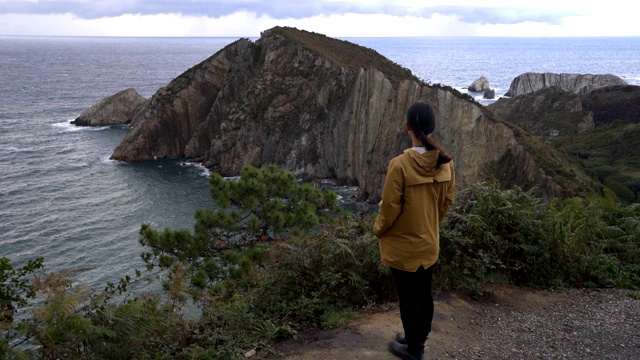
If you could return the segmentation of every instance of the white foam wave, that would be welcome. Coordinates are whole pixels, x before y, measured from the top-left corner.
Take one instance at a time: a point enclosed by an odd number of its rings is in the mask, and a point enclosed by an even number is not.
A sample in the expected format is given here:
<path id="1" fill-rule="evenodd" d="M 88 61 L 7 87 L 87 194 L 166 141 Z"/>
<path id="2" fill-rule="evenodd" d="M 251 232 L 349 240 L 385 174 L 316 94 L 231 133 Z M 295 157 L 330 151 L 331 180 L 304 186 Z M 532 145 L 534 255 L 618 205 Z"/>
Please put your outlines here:
<path id="1" fill-rule="evenodd" d="M 200 163 L 192 162 L 182 162 L 180 165 L 184 167 L 193 167 L 199 170 L 201 170 L 201 175 L 207 177 L 209 177 L 211 173 L 210 170 Z"/>
<path id="2" fill-rule="evenodd" d="M 336 183 L 334 179 L 321 179 L 320 182 L 322 185 L 327 186 L 336 186 Z"/>
<path id="3" fill-rule="evenodd" d="M 24 153 L 35 152 L 37 148 L 38 147 L 22 147 L 8 146 L 4 146 L 0 145 L 0 151 L 11 154 L 12 153 Z"/>
<path id="4" fill-rule="evenodd" d="M 109 157 L 111 157 L 110 153 L 109 155 L 105 155 L 101 156 L 101 162 L 103 163 L 112 164 L 116 164 L 120 162 L 118 160 L 114 160 Z"/>
<path id="5" fill-rule="evenodd" d="M 73 120 L 67 120 L 67 121 L 51 124 L 52 127 L 60 129 L 59 133 L 71 132 L 84 131 L 99 131 L 109 129 L 109 126 L 92 127 L 84 126 L 77 126 L 71 123 Z"/>
<path id="6" fill-rule="evenodd" d="M 640 75 L 634 75 L 636 76 L 622 77 L 628 84 L 633 85 L 640 85 Z"/>

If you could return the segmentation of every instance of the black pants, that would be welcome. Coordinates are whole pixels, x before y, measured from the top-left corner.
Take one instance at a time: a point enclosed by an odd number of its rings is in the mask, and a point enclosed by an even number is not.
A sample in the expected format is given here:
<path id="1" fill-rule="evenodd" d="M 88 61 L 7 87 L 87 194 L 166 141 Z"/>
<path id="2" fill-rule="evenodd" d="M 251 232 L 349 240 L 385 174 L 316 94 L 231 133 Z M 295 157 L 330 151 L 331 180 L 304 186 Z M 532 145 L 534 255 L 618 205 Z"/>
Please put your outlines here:
<path id="1" fill-rule="evenodd" d="M 399 299 L 399 307 L 407 344 L 410 349 L 418 349 L 423 347 L 431 328 L 434 312 L 434 304 L 432 290 L 433 265 L 427 269 L 421 266 L 416 272 L 409 272 L 393 268 L 391 268 L 392 275 L 395 283 Z"/>

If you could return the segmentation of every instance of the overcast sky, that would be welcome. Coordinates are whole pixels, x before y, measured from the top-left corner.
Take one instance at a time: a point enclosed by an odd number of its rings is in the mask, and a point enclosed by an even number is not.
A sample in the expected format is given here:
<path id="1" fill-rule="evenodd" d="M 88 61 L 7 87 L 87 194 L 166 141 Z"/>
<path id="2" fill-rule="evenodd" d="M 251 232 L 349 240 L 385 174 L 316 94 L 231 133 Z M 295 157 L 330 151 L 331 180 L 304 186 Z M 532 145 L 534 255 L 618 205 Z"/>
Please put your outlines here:
<path id="1" fill-rule="evenodd" d="M 290 26 L 336 37 L 421 36 L 517 36 L 538 37 L 561 36 L 640 36 L 638 22 L 640 3 L 634 0 L 600 0 L 596 1 L 534 0 L 526 1 L 504 0 L 392 0 L 388 1 L 346 0 L 84 0 L 0 0 L 0 35 L 125 36 L 209 36 L 258 37 L 261 31 L 276 26 Z"/>

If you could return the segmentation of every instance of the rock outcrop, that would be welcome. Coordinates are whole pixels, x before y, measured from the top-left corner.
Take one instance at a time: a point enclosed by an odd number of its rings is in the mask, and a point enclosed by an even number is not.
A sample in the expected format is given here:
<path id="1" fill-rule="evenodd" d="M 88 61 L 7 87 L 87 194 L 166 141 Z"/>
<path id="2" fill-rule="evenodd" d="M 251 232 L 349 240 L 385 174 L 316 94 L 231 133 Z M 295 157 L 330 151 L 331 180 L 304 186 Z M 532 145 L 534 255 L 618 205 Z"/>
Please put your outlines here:
<path id="1" fill-rule="evenodd" d="M 494 99 L 495 97 L 495 90 L 491 89 L 485 89 L 483 94 L 483 98 L 486 99 Z"/>
<path id="2" fill-rule="evenodd" d="M 591 112 L 583 109 L 580 96 L 572 92 L 565 91 L 557 87 L 550 87 L 513 98 L 501 98 L 487 107 L 505 119 L 523 128 L 537 136 L 548 136 L 551 131 L 558 131 L 560 135 L 576 134 L 594 128 L 594 120 Z"/>
<path id="3" fill-rule="evenodd" d="M 490 90 L 490 87 L 489 82 L 487 78 L 483 76 L 480 77 L 480 78 L 476 80 L 468 87 L 468 91 L 473 92 L 485 92 L 486 90 Z"/>
<path id="4" fill-rule="evenodd" d="M 79 126 L 102 126 L 128 124 L 131 122 L 135 115 L 142 107 L 146 99 L 139 94 L 135 89 L 129 88 L 106 98 L 86 110 L 78 117 L 72 123 Z"/>
<path id="5" fill-rule="evenodd" d="M 512 82 L 505 96 L 514 97 L 550 87 L 558 87 L 564 90 L 573 92 L 577 94 L 583 94 L 599 88 L 616 85 L 628 85 L 625 81 L 617 76 L 609 74 L 600 75 L 584 74 L 566 74 L 544 73 L 526 73 L 516 77 Z"/>
<path id="6" fill-rule="evenodd" d="M 184 73 L 156 93 L 134 117 L 131 129 L 111 157 L 123 161 L 137 161 L 168 157 L 184 157 L 202 163 L 210 169 L 226 176 L 236 176 L 245 164 L 261 166 L 271 163 L 279 164 L 303 178 L 335 178 L 343 182 L 358 185 L 360 200 L 379 201 L 388 161 L 411 145 L 404 125 L 405 111 L 410 104 L 420 99 L 428 100 L 437 109 L 437 127 L 433 135 L 453 156 L 459 181 L 475 181 L 481 177 L 488 162 L 515 163 L 513 179 L 538 188 L 546 195 L 575 195 L 592 186 L 578 170 L 573 169 L 560 157 L 550 157 L 534 148 L 545 145 L 527 133 L 505 122 L 469 97 L 449 87 L 429 85 L 419 80 L 407 70 L 389 61 L 374 51 L 351 43 L 296 29 L 276 27 L 262 33 L 259 40 L 240 39 Z M 559 176 L 548 175 L 559 173 L 547 167 L 567 169 Z"/>

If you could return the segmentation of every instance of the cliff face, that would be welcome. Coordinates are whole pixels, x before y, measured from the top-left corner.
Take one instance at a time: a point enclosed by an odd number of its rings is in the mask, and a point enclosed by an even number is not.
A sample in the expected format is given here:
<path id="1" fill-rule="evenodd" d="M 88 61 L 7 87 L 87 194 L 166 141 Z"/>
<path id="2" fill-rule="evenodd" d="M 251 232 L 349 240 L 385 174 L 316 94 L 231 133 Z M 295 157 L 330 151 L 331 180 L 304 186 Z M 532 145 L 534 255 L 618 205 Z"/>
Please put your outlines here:
<path id="1" fill-rule="evenodd" d="M 617 85 L 628 85 L 625 81 L 615 75 L 607 74 L 602 75 L 582 74 L 566 74 L 544 73 L 525 73 L 515 78 L 512 82 L 505 96 L 514 97 L 550 87 L 558 87 L 566 91 L 570 91 L 580 95 L 602 87 Z"/>
<path id="2" fill-rule="evenodd" d="M 85 110 L 80 116 L 73 121 L 74 124 L 80 126 L 103 126 L 119 124 L 126 124 L 130 123 L 136 114 L 142 107 L 146 99 L 139 94 L 135 89 L 130 88 L 119 92 L 102 100 L 98 103 Z"/>
<path id="3" fill-rule="evenodd" d="M 133 120 L 132 129 L 113 153 L 112 158 L 125 161 L 147 160 L 156 157 L 184 157 L 201 162 L 209 168 L 226 176 L 237 175 L 244 164 L 260 166 L 275 162 L 304 178 L 337 178 L 359 186 L 360 198 L 375 202 L 379 201 L 388 161 L 411 145 L 404 124 L 404 114 L 410 104 L 423 98 L 436 106 L 438 119 L 434 137 L 453 155 L 459 181 L 473 181 L 480 177 L 487 162 L 501 160 L 507 153 L 525 173 L 521 175 L 533 184 L 543 184 L 545 194 L 560 195 L 565 189 L 546 173 L 529 142 L 521 145 L 514 134 L 514 128 L 471 99 L 450 88 L 430 86 L 418 80 L 407 70 L 390 62 L 372 50 L 317 34 L 289 28 L 275 28 L 264 32 L 258 41 L 238 40 L 183 74 L 155 94 Z"/>

